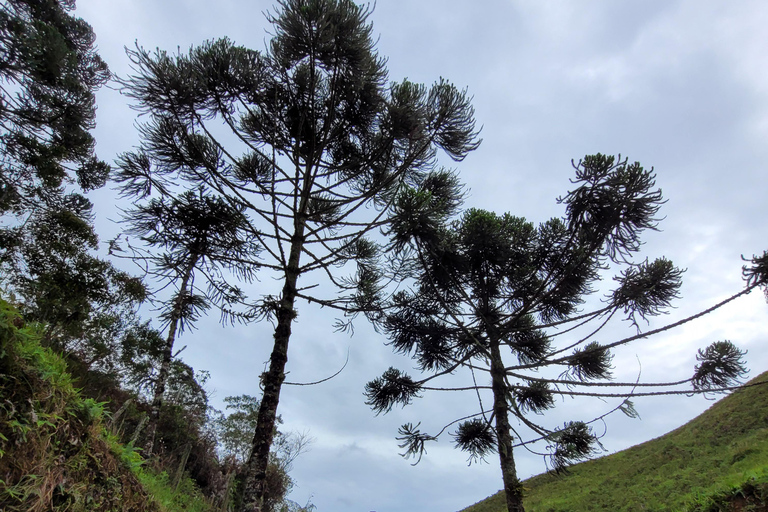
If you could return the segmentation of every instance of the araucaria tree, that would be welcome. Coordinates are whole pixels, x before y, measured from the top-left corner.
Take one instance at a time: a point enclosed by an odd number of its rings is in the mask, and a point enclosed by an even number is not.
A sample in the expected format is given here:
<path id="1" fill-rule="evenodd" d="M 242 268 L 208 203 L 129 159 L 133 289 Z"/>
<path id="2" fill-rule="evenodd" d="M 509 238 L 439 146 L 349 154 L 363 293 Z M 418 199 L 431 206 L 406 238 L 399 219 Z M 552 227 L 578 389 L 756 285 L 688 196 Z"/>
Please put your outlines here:
<path id="1" fill-rule="evenodd" d="M 8 0 L 0 4 L 0 180 L 0 214 L 13 213 L 19 215 L 54 204 L 58 205 L 62 197 L 62 184 L 76 182 L 86 191 L 104 185 L 110 168 L 94 156 L 94 140 L 88 131 L 94 127 L 95 113 L 94 92 L 107 81 L 109 74 L 107 66 L 95 52 L 93 31 L 88 23 L 69 14 L 75 6 L 75 0 Z"/>
<path id="2" fill-rule="evenodd" d="M 393 223 L 393 249 L 413 260 L 412 287 L 398 293 L 380 324 L 396 351 L 412 355 L 426 377 L 417 380 L 393 367 L 366 386 L 367 403 L 378 413 L 387 412 L 396 404 L 406 405 L 427 390 L 451 390 L 430 383 L 462 369 L 471 372 L 474 385 L 462 389 L 477 394 L 480 408 L 431 435 L 420 430 L 418 425 L 406 424 L 399 430 L 404 456 L 422 457 L 426 444 L 457 423 L 453 436 L 456 446 L 468 453 L 471 463 L 495 451 L 499 456 L 508 512 L 523 511 L 523 490 L 515 469 L 514 447 L 547 444 L 546 457 L 555 471 L 562 470 L 567 464 L 588 457 L 601 447 L 588 418 L 567 422 L 561 427 L 545 426 L 541 414 L 555 406 L 555 397 L 615 397 L 619 403 L 599 419 L 616 410 L 635 416 L 630 397 L 652 394 L 719 392 L 734 386 L 745 371 L 742 352 L 729 341 L 719 341 L 698 352 L 698 362 L 689 379 L 668 383 L 612 382 L 612 349 L 663 332 L 711 311 L 651 331 L 641 332 L 641 322 L 664 311 L 678 295 L 682 272 L 666 258 L 637 260 L 642 231 L 657 228 L 656 216 L 663 199 L 652 172 L 639 165 L 598 154 L 576 163 L 575 189 L 558 201 L 566 207 L 565 217 L 552 219 L 537 226 L 521 218 L 471 208 L 455 221 L 440 212 L 446 197 L 415 187 L 398 198 L 398 214 L 404 221 Z M 728 302 L 767 282 L 768 252 L 745 267 L 746 288 L 717 306 Z M 627 337 L 606 342 L 604 328 L 617 316 L 628 320 L 636 329 Z M 615 271 L 614 286 L 601 301 L 584 301 L 608 270 Z"/>
<path id="3" fill-rule="evenodd" d="M 130 53 L 136 74 L 123 80 L 124 93 L 136 100 L 136 107 L 147 115 L 141 147 L 121 157 L 117 177 L 126 193 L 141 196 L 171 196 L 182 188 L 203 188 L 241 210 L 249 222 L 244 229 L 256 239 L 263 252 L 241 262 L 278 277 L 283 284 L 279 294 L 255 301 L 251 312 L 274 320 L 274 343 L 268 370 L 261 376 L 263 392 L 244 491 L 243 511 L 261 510 L 265 478 L 288 351 L 297 300 L 313 301 L 352 315 L 359 313 L 375 316 L 379 308 L 382 271 L 378 267 L 379 248 L 369 235 L 386 226 L 395 208 L 395 199 L 404 188 L 441 189 L 451 175 L 435 167 L 438 149 L 458 161 L 479 144 L 467 95 L 442 79 L 429 88 L 406 81 L 389 84 L 384 62 L 375 52 L 368 10 L 348 0 L 283 0 L 274 15 L 268 15 L 274 36 L 264 54 L 237 46 L 226 39 L 206 43 L 183 54 L 150 53 L 140 48 Z"/>
<path id="4" fill-rule="evenodd" d="M 171 365 L 176 337 L 214 304 L 224 309 L 226 317 L 232 303 L 243 300 L 242 290 L 224 280 L 222 271 L 228 271 L 241 280 L 252 281 L 254 267 L 244 266 L 241 262 L 258 254 L 259 246 L 254 236 L 244 229 L 248 224 L 240 208 L 234 207 L 224 200 L 205 193 L 201 190 L 191 190 L 171 198 L 154 198 L 126 212 L 125 220 L 130 226 L 128 233 L 137 236 L 144 246 L 132 249 L 129 257 L 142 266 L 149 277 L 161 284 L 161 289 L 172 285 L 176 289 L 164 304 L 160 316 L 166 331 L 165 342 L 158 361 L 148 427 L 145 454 L 151 455 L 154 449 L 155 435 Z M 202 274 L 203 286 L 195 285 L 196 274 Z M 112 246 L 113 254 L 121 248 L 113 241 Z"/>

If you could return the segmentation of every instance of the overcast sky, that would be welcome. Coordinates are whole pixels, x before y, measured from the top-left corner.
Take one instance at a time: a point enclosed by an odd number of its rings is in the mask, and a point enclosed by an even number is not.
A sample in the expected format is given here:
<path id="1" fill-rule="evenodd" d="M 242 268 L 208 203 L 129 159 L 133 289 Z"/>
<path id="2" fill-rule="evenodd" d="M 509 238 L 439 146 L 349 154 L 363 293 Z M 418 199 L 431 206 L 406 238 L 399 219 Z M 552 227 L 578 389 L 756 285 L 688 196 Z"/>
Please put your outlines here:
<path id="1" fill-rule="evenodd" d="M 740 255 L 750 256 L 768 249 L 768 225 L 764 206 L 768 189 L 768 3 L 761 1 L 643 1 L 379 0 L 371 17 L 381 56 L 388 57 L 389 79 L 432 83 L 442 76 L 471 93 L 484 142 L 457 167 L 470 192 L 466 204 L 525 217 L 536 223 L 564 213 L 554 199 L 568 191 L 573 173 L 569 160 L 597 152 L 625 155 L 657 170 L 657 182 L 667 198 L 661 232 L 648 234 L 644 253 L 653 258 L 664 255 L 687 270 L 678 307 L 648 327 L 661 326 L 711 305 L 742 288 Z M 360 320 L 354 337 L 332 331 L 333 315 L 301 304 L 289 351 L 288 381 L 318 381 L 340 368 L 349 350 L 350 363 L 338 378 L 314 387 L 285 387 L 279 409 L 286 430 L 308 431 L 315 439 L 310 451 L 297 460 L 292 475 L 298 484 L 290 498 L 304 504 L 309 497 L 321 512 L 453 512 L 482 499 L 502 487 L 497 459 L 467 467 L 465 455 L 453 449 L 449 438 L 439 440 L 416 467 L 400 457 L 395 436 L 400 424 L 420 421 L 428 432 L 475 410 L 471 397 L 428 395 L 410 407 L 376 417 L 363 402 L 363 385 L 391 365 L 410 370 L 413 363 L 396 355 Z M 173 51 L 225 36 L 242 45 L 262 51 L 269 36 L 263 12 L 272 8 L 271 2 L 239 0 L 78 0 L 77 14 L 93 25 L 100 54 L 118 76 L 130 72 L 123 48 L 134 44 Z M 734 304 L 666 336 L 637 343 L 615 355 L 617 379 L 635 379 L 641 366 L 643 380 L 684 379 L 692 374 L 696 348 L 727 338 L 746 350 L 752 377 L 767 369 L 766 330 L 768 307 L 762 294 L 755 292 Z M 195 368 L 210 371 L 213 402 L 219 408 L 227 395 L 258 394 L 258 376 L 264 369 L 271 347 L 272 328 L 268 324 L 225 330 L 211 321 L 178 340 L 188 347 L 181 357 Z M 611 452 L 654 438 L 688 421 L 712 404 L 702 398 L 670 397 L 635 401 L 643 420 L 613 416 L 608 420 L 603 445 Z M 116 91 L 105 89 L 98 94 L 98 155 L 107 161 L 136 145 L 135 114 Z M 565 400 L 543 421 L 552 426 L 605 411 L 616 404 L 596 401 L 583 404 Z M 105 241 L 116 232 L 115 194 L 107 189 L 92 195 L 97 206 L 97 228 Z M 545 470 L 542 458 L 517 450 L 518 472 L 524 478 Z M 620 336 L 633 333 L 627 325 L 610 332 Z"/>

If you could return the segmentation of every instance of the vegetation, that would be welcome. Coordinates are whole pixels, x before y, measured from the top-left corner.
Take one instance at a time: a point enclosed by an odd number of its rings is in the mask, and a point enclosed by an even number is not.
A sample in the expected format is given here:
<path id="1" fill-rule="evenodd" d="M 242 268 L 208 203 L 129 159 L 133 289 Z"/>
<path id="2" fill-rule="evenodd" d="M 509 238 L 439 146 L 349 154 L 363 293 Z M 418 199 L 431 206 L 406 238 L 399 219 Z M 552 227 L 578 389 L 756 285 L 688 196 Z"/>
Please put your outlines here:
<path id="1" fill-rule="evenodd" d="M 75 389 L 72 377 L 67 373 L 65 360 L 40 344 L 42 330 L 39 326 L 25 325 L 19 314 L 5 300 L 0 300 L 0 390 L 3 401 L 0 407 L 0 469 L 1 481 L 0 508 L 7 511 L 45 511 L 49 510 L 96 511 L 118 510 L 155 511 L 160 510 L 150 498 L 126 462 L 126 457 L 106 433 L 104 404 L 81 396 Z M 139 459 L 130 459 L 137 467 Z"/>
<path id="2" fill-rule="evenodd" d="M 0 4 L 0 83 L 0 238 L 0 285 L 18 297 L 25 319 L 47 323 L 44 342 L 79 354 L 81 359 L 97 367 L 111 365 L 114 341 L 125 326 L 122 321 L 147 295 L 140 280 L 114 268 L 111 263 L 93 255 L 98 248 L 98 239 L 92 224 L 92 204 L 78 191 L 89 191 L 103 186 L 108 178 L 109 166 L 95 157 L 93 137 L 89 133 L 95 118 L 95 92 L 109 77 L 108 68 L 95 52 L 93 32 L 88 24 L 70 14 L 75 1 L 37 1 L 11 0 Z"/>
<path id="3" fill-rule="evenodd" d="M 62 185 L 76 182 L 85 191 L 103 186 L 108 178 L 109 166 L 94 156 L 95 141 L 88 131 L 94 127 L 95 111 L 95 91 L 109 79 L 109 70 L 95 51 L 93 30 L 86 22 L 69 14 L 75 7 L 75 0 L 52 1 L 8 0 L 0 4 L 0 54 L 3 58 L 0 67 L 0 103 L 3 107 L 0 111 L 0 214 L 30 214 L 39 209 L 59 206 L 64 196 Z"/>
<path id="4" fill-rule="evenodd" d="M 167 333 L 159 355 L 159 366 L 153 385 L 154 389 L 148 428 L 146 452 L 149 456 L 153 452 L 155 434 L 174 355 L 173 351 L 176 338 L 211 306 L 211 302 L 228 304 L 242 296 L 242 292 L 221 279 L 221 266 L 238 271 L 240 262 L 259 252 L 258 244 L 242 230 L 245 220 L 238 209 L 232 207 L 223 200 L 206 195 L 200 190 L 186 192 L 171 200 L 153 199 L 128 211 L 125 219 L 130 225 L 130 233 L 137 236 L 149 249 L 160 253 L 148 255 L 133 247 L 130 257 L 144 268 L 148 276 L 159 282 L 161 289 L 170 286 L 177 288 L 164 306 L 160 316 Z M 195 285 L 196 274 L 203 274 L 210 287 L 201 294 Z M 247 266 L 237 274 L 242 279 L 250 280 L 252 274 Z M 110 245 L 113 252 L 119 249 L 116 241 Z"/>
<path id="5" fill-rule="evenodd" d="M 214 411 L 215 423 L 223 440 L 225 462 L 220 463 L 215 451 L 218 443 L 212 424 L 206 423 L 207 399 L 196 398 L 183 371 L 170 374 L 168 399 L 158 425 L 159 452 L 154 459 L 147 459 L 138 446 L 147 438 L 142 430 L 148 407 L 122 389 L 107 375 L 85 368 L 73 359 L 67 360 L 40 343 L 45 330 L 42 324 L 26 324 L 19 313 L 7 302 L 0 298 L 0 394 L 3 398 L 0 413 L 0 507 L 5 511 L 81 510 L 169 511 L 188 510 L 203 512 L 225 509 L 236 500 L 242 486 L 242 461 L 225 459 L 233 438 L 250 434 L 255 417 L 246 425 L 248 432 L 242 432 L 243 415 L 225 416 Z M 279 450 L 271 458 L 269 483 L 272 500 L 267 510 L 302 509 L 284 498 L 293 483 L 287 474 L 291 464 L 306 446 L 306 437 L 277 433 Z M 230 403 L 241 404 L 243 397 L 229 399 Z"/>
<path id="6" fill-rule="evenodd" d="M 565 475 L 543 474 L 524 481 L 526 509 L 532 512 L 632 511 L 643 510 L 678 512 L 732 512 L 748 510 L 764 510 L 768 505 L 768 384 L 768 372 L 751 380 L 745 388 L 737 391 L 715 403 L 709 410 L 685 425 L 659 438 L 612 455 L 574 465 Z M 477 504 L 467 508 L 462 512 L 500 512 L 505 509 L 505 498 L 501 492 Z"/>
<path id="7" fill-rule="evenodd" d="M 439 152 L 458 162 L 480 145 L 468 94 L 442 79 L 430 87 L 407 81 L 388 84 L 386 60 L 377 54 L 367 8 L 348 0 L 280 0 L 272 15 L 273 38 L 262 54 L 226 40 L 210 41 L 174 56 L 138 48 L 128 52 L 135 74 L 117 81 L 144 117 L 139 148 L 120 156 L 114 177 L 134 206 L 126 212 L 127 233 L 110 243 L 110 255 L 129 257 L 145 271 L 139 279 L 100 257 L 92 204 L 81 194 L 105 185 L 112 169 L 94 155 L 95 91 L 110 78 L 107 66 L 96 53 L 91 26 L 71 15 L 75 0 L 5 0 L 0 7 L 0 290 L 13 304 L 0 300 L 0 510 L 230 510 L 269 512 L 307 510 L 284 498 L 293 483 L 287 472 L 308 438 L 279 432 L 278 406 L 298 302 L 314 302 L 339 314 L 335 328 L 347 331 L 361 313 L 387 334 L 396 350 L 414 355 L 427 378 L 417 381 L 393 367 L 367 386 L 368 403 L 380 413 L 434 388 L 425 384 L 461 369 L 489 374 L 491 384 L 464 388 L 478 395 L 479 411 L 454 422 L 433 436 L 408 423 L 400 432 L 405 455 L 421 457 L 426 443 L 460 422 L 453 439 L 475 461 L 494 451 L 500 456 L 508 511 L 522 511 L 523 488 L 515 472 L 513 448 L 543 443 L 555 470 L 593 454 L 599 444 L 586 419 L 552 428 L 530 418 L 552 407 L 557 395 L 621 398 L 616 410 L 635 416 L 630 397 L 646 394 L 725 391 L 744 373 L 743 353 L 726 340 L 701 350 L 692 377 L 675 383 L 611 383 L 611 349 L 672 328 L 706 313 L 645 333 L 638 322 L 663 312 L 678 295 L 681 271 L 664 258 L 650 262 L 638 257 L 641 231 L 655 229 L 662 198 L 650 170 L 602 155 L 588 156 L 576 166 L 576 188 L 561 199 L 567 216 L 536 226 L 521 218 L 479 210 L 460 211 L 464 192 L 455 172 L 438 166 Z M 275 328 L 269 368 L 261 376 L 264 396 L 227 397 L 227 416 L 209 407 L 205 372 L 197 372 L 174 354 L 177 336 L 215 306 L 225 322 L 270 320 Z M 764 471 L 704 489 L 691 504 L 713 510 L 739 492 L 744 500 L 760 499 L 765 490 Z M 744 266 L 746 288 L 720 305 L 768 283 L 767 252 Z M 615 287 L 593 311 L 576 310 L 607 270 L 616 270 Z M 619 315 L 634 325 L 638 333 L 606 344 L 591 339 Z M 249 297 L 238 285 L 251 282 L 257 272 L 270 274 L 279 285 Z M 147 300 L 159 305 L 160 331 L 138 316 L 137 306 Z M 734 467 L 754 454 L 745 446 L 731 457 Z M 520 420 L 530 435 L 521 435 L 510 426 L 510 417 Z M 491 392 L 493 406 L 483 408 L 483 390 Z"/>
<path id="8" fill-rule="evenodd" d="M 477 395 L 477 412 L 463 412 L 436 434 L 431 434 L 408 422 L 398 430 L 405 457 L 421 458 L 427 444 L 458 423 L 453 436 L 456 446 L 469 454 L 470 463 L 498 453 L 509 512 L 523 512 L 523 489 L 516 472 L 514 447 L 537 450 L 558 473 L 569 464 L 599 453 L 601 446 L 590 425 L 617 410 L 636 417 L 630 397 L 648 395 L 722 392 L 739 384 L 739 378 L 746 373 L 742 352 L 729 341 L 718 341 L 700 350 L 690 378 L 674 382 L 613 382 L 611 349 L 675 328 L 768 283 L 762 268 L 768 255 L 753 260 L 745 269 L 747 287 L 711 309 L 663 327 L 643 332 L 639 323 L 664 312 L 678 296 L 682 272 L 664 257 L 651 261 L 639 254 L 642 232 L 657 228 L 657 212 L 664 201 L 652 171 L 625 160 L 599 154 L 587 156 L 575 165 L 574 189 L 558 201 L 566 207 L 565 217 L 551 219 L 537 226 L 519 217 L 470 208 L 454 221 L 445 205 L 460 203 L 460 189 L 456 184 L 435 189 L 412 187 L 397 198 L 398 215 L 393 225 L 393 249 L 412 262 L 411 287 L 395 294 L 390 307 L 378 322 L 397 352 L 411 354 L 426 377 L 417 380 L 393 367 L 366 386 L 367 403 L 378 413 L 390 411 L 395 404 L 408 405 L 425 391 L 466 391 Z M 544 413 L 555 406 L 557 396 L 624 399 L 597 418 L 578 418 L 578 412 L 560 428 L 546 424 Z M 629 336 L 605 340 L 605 329 L 612 319 L 623 316 L 636 330 Z M 455 388 L 430 384 L 435 379 L 444 379 L 461 368 L 471 373 L 474 385 Z M 597 291 L 608 270 L 614 273 L 615 286 L 595 305 L 582 309 L 587 297 Z"/>
<path id="9" fill-rule="evenodd" d="M 406 81 L 387 87 L 385 61 L 375 52 L 368 10 L 348 0 L 283 0 L 270 20 L 275 34 L 264 54 L 237 46 L 227 39 L 205 43 L 173 57 L 160 50 L 153 54 L 141 48 L 129 52 L 136 74 L 121 80 L 124 92 L 149 121 L 141 126 L 142 147 L 121 157 L 116 175 L 125 195 L 134 200 L 149 197 L 174 197 L 182 189 L 194 188 L 220 197 L 244 215 L 247 224 L 241 227 L 263 250 L 240 259 L 240 269 L 268 271 L 282 284 L 279 294 L 266 293 L 260 300 L 234 296 L 245 307 L 241 319 L 273 319 L 276 328 L 269 368 L 262 376 L 263 391 L 248 469 L 243 510 L 260 510 L 266 495 L 264 485 L 277 414 L 297 300 L 320 303 L 347 315 L 377 315 L 380 309 L 381 274 L 378 245 L 368 238 L 386 225 L 395 208 L 394 198 L 405 186 L 441 187 L 448 174 L 435 168 L 438 148 L 457 161 L 478 146 L 472 110 L 466 95 L 442 79 L 430 88 Z M 337 288 L 324 296 L 312 295 L 318 283 L 330 281 Z M 215 136 L 224 129 L 228 138 Z"/>

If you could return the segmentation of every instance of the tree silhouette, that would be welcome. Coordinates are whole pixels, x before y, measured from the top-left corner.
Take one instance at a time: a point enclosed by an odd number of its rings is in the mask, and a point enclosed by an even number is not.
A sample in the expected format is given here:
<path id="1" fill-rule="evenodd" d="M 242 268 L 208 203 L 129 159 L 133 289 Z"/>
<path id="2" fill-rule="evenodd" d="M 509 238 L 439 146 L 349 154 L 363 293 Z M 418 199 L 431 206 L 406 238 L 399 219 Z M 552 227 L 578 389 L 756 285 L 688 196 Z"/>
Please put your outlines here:
<path id="1" fill-rule="evenodd" d="M 225 39 L 206 43 L 174 57 L 160 50 L 152 54 L 140 48 L 130 52 L 136 74 L 123 80 L 123 91 L 150 120 L 141 128 L 142 147 L 121 157 L 117 176 L 126 194 L 140 196 L 173 196 L 180 187 L 204 187 L 243 211 L 249 222 L 249 232 L 262 247 L 261 258 L 243 262 L 281 279 L 281 293 L 255 301 L 250 313 L 275 321 L 274 343 L 268 370 L 262 376 L 263 393 L 244 490 L 244 510 L 260 510 L 267 466 L 298 298 L 317 303 L 355 317 L 359 312 L 374 318 L 379 312 L 383 272 L 379 265 L 379 247 L 370 237 L 386 226 L 395 209 L 394 200 L 405 186 L 440 186 L 450 175 L 436 166 L 437 149 L 458 161 L 479 144 L 467 95 L 442 79 L 430 87 L 404 81 L 388 85 L 384 60 L 375 52 L 368 10 L 348 0 L 282 0 L 276 13 L 268 15 L 274 34 L 265 53 L 242 48 Z"/>
<path id="2" fill-rule="evenodd" d="M 559 428 L 547 427 L 537 416 L 554 407 L 556 396 L 622 398 L 619 404 L 594 422 L 617 410 L 636 417 L 630 397 L 674 393 L 712 393 L 731 389 L 745 373 L 743 353 L 728 341 L 717 341 L 696 355 L 699 362 L 690 378 L 673 383 L 612 382 L 612 349 L 671 329 L 715 309 L 711 308 L 685 320 L 643 333 L 640 322 L 664 312 L 678 296 L 682 272 L 665 258 L 636 261 L 643 230 L 656 229 L 658 211 L 663 201 L 653 173 L 636 163 L 601 155 L 587 156 L 576 165 L 575 189 L 558 201 L 566 207 L 565 219 L 554 218 L 536 226 L 522 218 L 470 208 L 457 221 L 433 212 L 434 205 L 446 202 L 445 197 L 414 187 L 399 200 L 402 223 L 394 223 L 393 249 L 414 261 L 411 287 L 397 293 L 379 323 L 397 353 L 411 354 L 425 377 L 419 381 L 392 367 L 366 386 L 367 403 L 378 413 L 390 411 L 395 404 L 407 405 L 424 391 L 457 389 L 436 387 L 428 383 L 463 368 L 471 372 L 474 385 L 462 389 L 477 393 L 481 410 L 449 424 L 437 434 L 428 434 L 412 424 L 403 425 L 398 433 L 405 456 L 421 458 L 426 444 L 459 423 L 452 435 L 457 447 L 469 454 L 470 464 L 496 451 L 500 461 L 508 511 L 523 511 L 523 490 L 515 469 L 514 448 L 542 442 L 547 445 L 546 457 L 555 472 L 600 450 L 600 444 L 588 421 L 569 421 Z M 765 254 L 744 271 L 748 279 L 746 288 L 715 307 L 720 306 L 766 283 Z M 613 341 L 597 341 L 612 318 L 622 316 L 636 328 L 636 334 Z M 594 309 L 586 311 L 580 309 L 608 269 L 615 271 L 614 287 Z M 482 396 L 490 390 L 491 405 L 485 408 Z M 478 375 L 489 377 L 490 385 L 483 384 Z M 416 224 L 408 222 L 416 217 L 426 219 Z M 520 427 L 512 427 L 511 417 L 519 421 Z"/>

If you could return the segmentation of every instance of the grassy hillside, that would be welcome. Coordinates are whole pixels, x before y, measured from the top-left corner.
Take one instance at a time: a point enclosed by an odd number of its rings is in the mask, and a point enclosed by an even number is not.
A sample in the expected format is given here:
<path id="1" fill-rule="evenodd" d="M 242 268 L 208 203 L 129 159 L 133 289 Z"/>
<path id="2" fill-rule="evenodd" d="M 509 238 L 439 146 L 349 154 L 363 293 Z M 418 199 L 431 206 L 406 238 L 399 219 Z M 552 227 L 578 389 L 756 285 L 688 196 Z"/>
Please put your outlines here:
<path id="1" fill-rule="evenodd" d="M 0 299 L 0 512 L 92 512 L 173 512 L 177 511 L 206 512 L 212 509 L 186 477 L 173 487 L 166 475 L 145 469 L 140 454 L 130 446 L 124 446 L 106 425 L 107 416 L 103 403 L 82 396 L 75 387 L 65 360 L 40 344 L 41 327 L 33 325 L 25 325 L 18 313 L 6 302 Z"/>
<path id="2" fill-rule="evenodd" d="M 710 409 L 687 424 L 659 438 L 612 455 L 573 466 L 567 476 L 539 475 L 524 482 L 526 493 L 525 507 L 527 512 L 639 511 L 733 512 L 750 511 L 768 511 L 768 390 L 768 385 L 760 385 L 740 390 L 714 404 Z M 501 512 L 506 510 L 503 495 L 499 493 L 468 508 L 462 512 Z M 768 371 L 750 382 L 768 382 Z"/>

